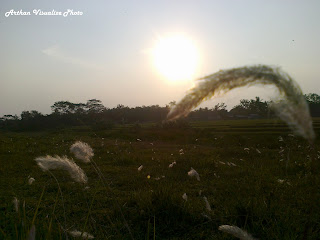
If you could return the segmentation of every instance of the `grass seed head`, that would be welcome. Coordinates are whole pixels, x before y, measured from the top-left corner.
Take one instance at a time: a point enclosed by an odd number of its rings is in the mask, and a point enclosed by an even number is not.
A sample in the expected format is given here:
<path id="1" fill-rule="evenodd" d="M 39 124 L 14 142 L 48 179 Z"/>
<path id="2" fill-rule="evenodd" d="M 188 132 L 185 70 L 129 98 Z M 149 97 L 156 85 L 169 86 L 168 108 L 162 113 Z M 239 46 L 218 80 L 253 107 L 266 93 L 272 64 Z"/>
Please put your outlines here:
<path id="1" fill-rule="evenodd" d="M 17 213 L 19 212 L 19 201 L 15 196 L 13 199 L 14 208 Z"/>
<path id="2" fill-rule="evenodd" d="M 68 232 L 72 237 L 77 238 L 82 237 L 84 239 L 94 239 L 94 236 L 86 232 L 82 232 L 75 230 L 71 231 L 68 231 Z"/>
<path id="3" fill-rule="evenodd" d="M 218 228 L 219 230 L 232 235 L 242 240 L 256 240 L 252 236 L 245 231 L 239 228 L 239 227 L 227 225 L 222 225 Z"/>
<path id="4" fill-rule="evenodd" d="M 35 240 L 36 233 L 36 229 L 35 225 L 32 225 L 32 226 L 29 232 L 28 240 Z"/>
<path id="5" fill-rule="evenodd" d="M 204 196 L 203 198 L 205 202 L 206 206 L 206 209 L 209 211 L 211 211 L 211 207 L 209 201 L 208 203 L 207 197 Z"/>
<path id="6" fill-rule="evenodd" d="M 172 120 L 188 115 L 192 109 L 199 105 L 202 101 L 210 99 L 220 93 L 224 93 L 239 87 L 257 85 L 272 85 L 277 88 L 281 100 L 274 101 L 271 106 L 274 111 L 282 120 L 286 122 L 291 129 L 297 134 L 312 142 L 315 138 L 315 134 L 312 125 L 312 120 L 310 114 L 308 105 L 298 84 L 286 73 L 279 68 L 265 65 L 258 65 L 254 66 L 247 66 L 225 70 L 222 70 L 211 75 L 201 78 L 198 85 L 192 89 L 190 91 L 181 101 L 172 108 L 168 114 L 167 119 Z"/>
<path id="7" fill-rule="evenodd" d="M 182 196 L 182 197 L 186 202 L 188 199 L 187 194 L 185 192 Z"/>
<path id="8" fill-rule="evenodd" d="M 44 171 L 46 171 L 54 169 L 59 169 L 67 171 L 72 179 L 77 182 L 82 183 L 87 183 L 87 177 L 83 170 L 72 160 L 67 158 L 66 156 L 61 157 L 57 156 L 53 157 L 49 155 L 45 156 L 37 157 L 35 160 L 40 168 Z"/>
<path id="9" fill-rule="evenodd" d="M 192 177 L 196 177 L 197 180 L 200 181 L 200 177 L 197 171 L 192 168 L 191 169 L 188 173 L 189 176 Z"/>
<path id="10" fill-rule="evenodd" d="M 36 180 L 32 177 L 28 178 L 28 184 L 30 185 Z"/>
<path id="11" fill-rule="evenodd" d="M 74 154 L 77 159 L 81 160 L 86 163 L 89 163 L 91 158 L 94 156 L 93 149 L 86 143 L 80 141 L 76 141 L 70 148 L 70 152 Z"/>

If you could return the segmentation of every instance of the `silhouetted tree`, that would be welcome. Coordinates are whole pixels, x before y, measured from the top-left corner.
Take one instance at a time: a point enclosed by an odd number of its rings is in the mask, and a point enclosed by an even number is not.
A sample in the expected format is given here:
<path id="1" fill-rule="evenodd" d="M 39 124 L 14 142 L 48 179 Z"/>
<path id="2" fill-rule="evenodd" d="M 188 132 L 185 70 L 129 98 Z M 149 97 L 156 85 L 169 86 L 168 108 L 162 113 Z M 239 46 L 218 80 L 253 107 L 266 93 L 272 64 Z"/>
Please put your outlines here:
<path id="1" fill-rule="evenodd" d="M 309 94 L 304 95 L 307 102 L 308 102 L 311 115 L 311 116 L 316 117 L 320 117 L 320 96 L 317 94 L 313 93 L 309 93 Z"/>
<path id="2" fill-rule="evenodd" d="M 43 129 L 85 125 L 97 130 L 110 129 L 116 123 L 121 124 L 134 123 L 138 126 L 140 123 L 149 122 L 157 123 L 162 126 L 174 127 L 181 126 L 186 126 L 187 120 L 196 121 L 223 119 L 227 119 L 234 115 L 237 118 L 248 118 L 265 117 L 269 116 L 269 110 L 270 102 L 263 101 L 259 96 L 254 99 L 241 99 L 239 104 L 235 106 L 228 112 L 227 107 L 225 103 L 219 103 L 210 109 L 207 107 L 198 109 L 191 112 L 187 118 L 183 119 L 179 122 L 162 125 L 162 121 L 165 120 L 170 108 L 176 104 L 174 100 L 164 107 L 160 107 L 159 105 L 145 106 L 130 108 L 119 103 L 115 108 L 107 109 L 100 100 L 94 99 L 88 100 L 87 103 L 72 103 L 68 101 L 60 101 L 56 102 L 51 106 L 52 114 L 47 115 L 43 115 L 39 112 L 34 110 L 30 111 L 23 111 L 20 118 L 16 115 L 4 115 L 0 120 L 0 127 L 5 129 L 14 130 L 39 130 Z M 310 112 L 313 117 L 320 117 L 320 95 L 313 93 L 305 94 L 305 99 L 309 104 Z"/>
<path id="3" fill-rule="evenodd" d="M 306 100 L 307 100 L 308 103 L 319 104 L 320 104 L 320 96 L 318 94 L 312 93 L 308 93 L 310 94 L 306 94 L 304 95 Z"/>
<path id="4" fill-rule="evenodd" d="M 16 115 L 4 115 L 3 118 L 5 121 L 10 121 L 19 120 L 19 117 Z"/>
<path id="5" fill-rule="evenodd" d="M 61 115 L 66 114 L 75 113 L 76 111 L 76 106 L 75 104 L 68 101 L 57 101 L 59 102 L 55 102 L 51 107 L 53 113 Z"/>
<path id="6" fill-rule="evenodd" d="M 30 111 L 32 112 L 27 111 L 23 111 L 20 116 L 21 116 L 21 120 L 30 120 L 38 117 L 43 116 L 41 113 L 35 110 Z"/>
<path id="7" fill-rule="evenodd" d="M 92 100 L 88 100 L 86 104 L 87 110 L 88 108 L 88 113 L 101 113 L 106 109 L 100 100 L 94 99 L 90 99 Z"/>

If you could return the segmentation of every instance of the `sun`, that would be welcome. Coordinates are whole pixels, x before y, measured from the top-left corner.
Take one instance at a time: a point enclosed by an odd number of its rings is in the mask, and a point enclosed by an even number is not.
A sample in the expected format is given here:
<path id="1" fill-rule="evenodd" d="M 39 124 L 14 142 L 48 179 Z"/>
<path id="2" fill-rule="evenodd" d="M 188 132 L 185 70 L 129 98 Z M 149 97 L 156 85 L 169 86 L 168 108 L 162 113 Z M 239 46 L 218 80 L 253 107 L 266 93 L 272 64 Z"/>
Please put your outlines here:
<path id="1" fill-rule="evenodd" d="M 198 64 L 198 51 L 194 43 L 190 39 L 185 36 L 181 35 L 174 35 L 163 38 L 160 38 L 153 49 L 153 54 L 154 62 L 155 66 L 159 72 L 161 74 L 169 80 L 173 82 L 189 80 L 193 78 Z"/>

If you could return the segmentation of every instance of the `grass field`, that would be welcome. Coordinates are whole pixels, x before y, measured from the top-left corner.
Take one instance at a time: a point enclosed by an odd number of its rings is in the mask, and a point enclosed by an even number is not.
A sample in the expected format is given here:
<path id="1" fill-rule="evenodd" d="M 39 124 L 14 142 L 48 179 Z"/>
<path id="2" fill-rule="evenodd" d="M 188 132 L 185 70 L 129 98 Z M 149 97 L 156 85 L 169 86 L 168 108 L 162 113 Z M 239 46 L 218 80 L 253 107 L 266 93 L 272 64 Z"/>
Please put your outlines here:
<path id="1" fill-rule="evenodd" d="M 0 209 L 0 239 L 28 239 L 29 231 L 34 222 L 36 233 L 36 239 L 66 239 L 66 231 L 73 230 L 85 231 L 100 239 L 236 239 L 231 236 L 218 230 L 219 225 L 236 225 L 260 239 L 320 239 L 320 142 L 318 137 L 313 147 L 303 139 L 292 135 L 290 131 L 284 123 L 274 120 L 239 120 L 234 121 L 195 122 L 184 128 L 160 128 L 156 124 L 134 125 L 120 125 L 108 130 L 96 131 L 86 127 L 43 132 L 0 132 Z M 93 159 L 105 178 L 102 182 L 91 164 L 85 164 L 75 160 L 88 176 L 88 185 L 74 183 L 65 171 L 52 171 L 54 177 L 37 166 L 34 160 L 38 156 L 55 155 L 73 157 L 69 149 L 72 144 L 79 140 L 87 143 L 93 148 L 95 155 Z M 200 174 L 200 181 L 187 175 L 192 167 Z M 314 119 L 315 134 L 320 134 L 320 119 Z M 15 210 L 13 200 L 15 196 L 20 201 L 18 213 Z M 212 207 L 210 212 L 206 207 L 204 195 Z M 28 184 L 28 176 L 35 178 L 33 185 Z M 187 202 L 182 197 L 183 193 L 187 194 Z M 144 165 L 142 171 L 137 170 L 140 165 Z M 168 167 L 175 160 L 176 166 Z"/>

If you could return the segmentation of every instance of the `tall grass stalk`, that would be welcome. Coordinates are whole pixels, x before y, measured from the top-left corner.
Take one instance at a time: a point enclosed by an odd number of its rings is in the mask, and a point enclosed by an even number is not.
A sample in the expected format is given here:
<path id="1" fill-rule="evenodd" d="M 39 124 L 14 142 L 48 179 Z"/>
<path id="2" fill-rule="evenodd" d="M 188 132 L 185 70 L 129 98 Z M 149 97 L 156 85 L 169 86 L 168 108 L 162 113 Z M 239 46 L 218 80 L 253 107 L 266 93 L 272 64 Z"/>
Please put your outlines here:
<path id="1" fill-rule="evenodd" d="M 24 225 L 24 232 L 27 232 L 27 223 L 26 225 L 27 221 L 26 213 L 25 206 L 25 200 L 23 203 L 23 220 L 25 224 Z"/>
<path id="2" fill-rule="evenodd" d="M 110 193 L 112 193 L 112 189 L 111 188 L 107 183 L 107 182 L 102 173 L 100 169 L 93 159 L 90 160 L 92 166 L 96 172 L 102 183 L 104 187 L 108 189 Z M 124 222 L 124 224 L 130 235 L 131 239 L 135 239 L 134 238 L 132 234 L 131 230 L 127 222 L 125 217 L 124 216 L 123 212 L 118 202 L 114 200 L 114 202 L 119 211 Z"/>
<path id="3" fill-rule="evenodd" d="M 176 105 L 171 109 L 167 117 L 168 120 L 173 120 L 186 115 L 195 107 L 199 105 L 203 101 L 212 98 L 218 94 L 225 93 L 233 89 L 245 86 L 258 85 L 272 85 L 276 87 L 279 93 L 281 100 L 278 100 L 273 103 L 272 107 L 277 115 L 288 124 L 289 127 L 297 134 L 312 142 L 315 138 L 315 134 L 313 130 L 311 117 L 309 112 L 309 108 L 307 103 L 298 84 L 286 73 L 282 71 L 279 67 L 274 67 L 263 65 L 258 65 L 256 66 L 247 66 L 225 70 L 221 70 L 211 75 L 209 75 L 199 79 L 200 81 L 197 86 L 190 90 L 188 94 Z"/>
<path id="4" fill-rule="evenodd" d="M 31 226 L 33 226 L 36 218 L 37 216 L 38 211 L 42 198 L 44 194 L 45 189 L 45 185 L 43 188 L 43 191 L 42 192 L 36 208 L 32 221 Z"/>
<path id="5" fill-rule="evenodd" d="M 97 193 L 97 191 L 95 191 L 95 192 L 91 201 L 91 202 L 86 218 L 83 228 L 81 236 L 82 238 L 82 235 L 86 230 L 87 223 L 90 215 L 93 204 L 94 201 Z"/>
<path id="6" fill-rule="evenodd" d="M 28 240 L 35 240 L 36 233 L 36 229 L 35 225 L 32 225 L 32 226 L 29 232 L 28 236 Z"/>
<path id="7" fill-rule="evenodd" d="M 57 184 L 59 192 L 60 192 L 63 209 L 64 215 L 64 227 L 66 227 L 66 216 L 65 209 L 64 200 L 61 188 L 59 183 L 57 179 L 51 171 L 48 171 L 51 176 L 53 177 Z"/>
<path id="8" fill-rule="evenodd" d="M 145 239 L 149 240 L 150 224 L 150 218 L 148 219 L 147 230 L 147 238 Z"/>
<path id="9" fill-rule="evenodd" d="M 4 237 L 4 239 L 6 239 L 6 235 L 2 228 L 0 226 L 0 232 Z"/>
<path id="10" fill-rule="evenodd" d="M 56 195 L 56 196 L 54 205 L 52 213 L 50 217 L 48 230 L 47 237 L 48 239 L 49 237 L 51 232 L 52 224 L 53 216 L 55 211 L 59 196 L 60 190 L 59 188 Z"/>
<path id="11" fill-rule="evenodd" d="M 155 231 L 156 233 L 156 228 L 155 219 L 155 215 L 154 217 L 154 225 L 153 238 L 155 240 L 156 238 Z"/>

